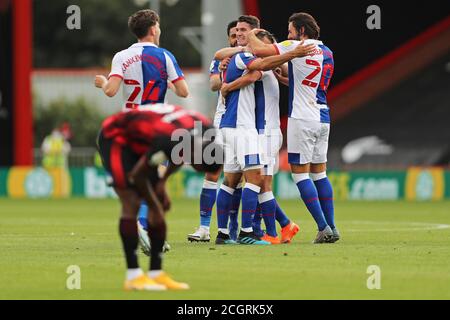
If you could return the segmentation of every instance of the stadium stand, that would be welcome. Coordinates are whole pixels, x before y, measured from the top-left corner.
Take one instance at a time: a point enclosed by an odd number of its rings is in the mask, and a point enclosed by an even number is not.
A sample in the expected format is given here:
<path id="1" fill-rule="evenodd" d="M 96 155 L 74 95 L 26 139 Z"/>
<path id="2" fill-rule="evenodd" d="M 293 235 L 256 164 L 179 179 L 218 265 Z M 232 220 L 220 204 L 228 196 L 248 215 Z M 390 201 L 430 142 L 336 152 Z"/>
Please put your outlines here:
<path id="1" fill-rule="evenodd" d="M 330 164 L 337 167 L 341 167 L 346 165 L 342 157 L 342 150 L 350 142 L 363 137 L 377 136 L 381 141 L 369 140 L 359 146 L 359 158 L 357 154 L 353 160 L 352 166 L 361 167 L 394 167 L 444 165 L 450 165 L 450 132 L 449 128 L 450 110 L 449 106 L 450 96 L 450 54 L 448 53 L 442 58 L 438 59 L 426 68 L 416 73 L 411 77 L 393 87 L 334 124 L 329 156 Z M 377 153 L 375 149 L 382 150 Z M 361 150 L 365 148 L 369 150 Z"/>

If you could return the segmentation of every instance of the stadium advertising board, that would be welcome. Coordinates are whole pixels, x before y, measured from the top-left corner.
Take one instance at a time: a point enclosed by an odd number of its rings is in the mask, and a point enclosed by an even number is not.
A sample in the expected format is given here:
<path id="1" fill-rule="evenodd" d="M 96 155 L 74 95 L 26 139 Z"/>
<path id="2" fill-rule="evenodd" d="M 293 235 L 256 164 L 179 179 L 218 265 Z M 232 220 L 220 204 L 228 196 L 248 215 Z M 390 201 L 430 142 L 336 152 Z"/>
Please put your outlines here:
<path id="1" fill-rule="evenodd" d="M 450 199 L 450 171 L 445 171 L 444 175 L 445 177 L 444 184 L 445 182 L 445 199 Z"/>
<path id="2" fill-rule="evenodd" d="M 333 186 L 334 192 L 334 196 L 336 200 L 399 200 L 404 198 L 404 191 L 406 172 L 331 172 L 328 176 Z M 279 197 L 283 199 L 298 199 L 298 192 L 296 187 L 290 176 L 290 173 L 280 172 L 275 179 L 275 190 Z"/>
<path id="3" fill-rule="evenodd" d="M 5 176 L 5 181 L 3 182 L 6 186 L 7 196 L 14 199 L 29 198 L 60 198 L 69 197 L 71 194 L 71 180 L 66 170 L 56 169 L 45 170 L 38 167 L 14 167 L 9 170 Z"/>
<path id="4" fill-rule="evenodd" d="M 332 172 L 328 174 L 334 189 L 335 200 L 365 200 L 370 201 L 385 200 L 436 201 L 450 198 L 450 172 L 439 168 L 412 168 L 406 171 L 366 172 L 361 171 L 345 172 Z M 72 168 L 67 171 L 63 169 L 45 170 L 41 168 L 25 167 L 15 167 L 8 169 L 0 169 L 0 197 L 7 197 L 15 199 L 28 198 L 54 198 L 81 197 L 94 199 L 111 198 L 116 197 L 113 189 L 106 184 L 107 176 L 104 170 L 96 168 Z M 171 178 L 168 183 L 168 189 L 172 197 L 177 198 L 181 197 L 198 198 L 203 184 L 203 176 L 190 170 L 182 170 Z M 279 172 L 275 178 L 274 189 L 276 196 L 282 199 L 298 199 L 298 192 L 289 172 Z"/>
<path id="5" fill-rule="evenodd" d="M 449 172 L 445 173 L 443 169 L 439 168 L 424 169 L 420 168 L 411 168 L 408 172 L 406 180 L 406 200 L 440 200 L 444 198 L 444 194 L 446 193 L 448 198 L 448 189 L 445 193 L 445 186 L 449 186 L 445 179 L 445 174 L 448 178 Z"/>

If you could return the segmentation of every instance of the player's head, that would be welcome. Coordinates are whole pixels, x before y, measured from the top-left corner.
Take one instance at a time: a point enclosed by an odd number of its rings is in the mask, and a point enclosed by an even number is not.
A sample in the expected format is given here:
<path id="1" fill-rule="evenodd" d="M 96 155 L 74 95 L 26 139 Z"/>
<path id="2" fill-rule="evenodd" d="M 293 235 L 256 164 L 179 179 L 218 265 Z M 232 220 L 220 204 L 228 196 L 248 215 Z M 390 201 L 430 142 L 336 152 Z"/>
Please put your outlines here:
<path id="1" fill-rule="evenodd" d="M 136 37 L 140 41 L 148 39 L 154 43 L 159 46 L 161 32 L 160 27 L 160 20 L 159 16 L 155 11 L 147 9 L 148 10 L 141 10 L 132 15 L 129 19 L 128 24 L 130 30 Z"/>
<path id="2" fill-rule="evenodd" d="M 265 30 L 263 31 L 259 31 L 256 35 L 256 37 L 262 41 L 266 44 L 273 44 L 277 41 L 276 40 L 275 36 L 271 33 Z"/>
<path id="3" fill-rule="evenodd" d="M 314 17 L 307 13 L 302 12 L 300 13 L 294 13 L 289 19 L 289 28 L 288 32 L 289 32 L 288 38 L 291 40 L 319 39 L 320 35 L 320 28 L 317 22 Z"/>
<path id="4" fill-rule="evenodd" d="M 60 127 L 59 130 L 64 138 L 67 140 L 70 140 L 73 136 L 72 130 L 70 124 L 68 122 L 64 122 Z"/>
<path id="5" fill-rule="evenodd" d="M 230 22 L 227 27 L 227 33 L 229 45 L 231 47 L 236 47 L 237 45 L 237 31 L 236 27 L 238 22 L 236 21 L 238 20 L 233 20 L 235 21 Z"/>
<path id="6" fill-rule="evenodd" d="M 257 17 L 248 15 L 243 15 L 238 18 L 237 27 L 236 25 L 237 31 L 237 44 L 240 46 L 245 46 L 248 44 L 248 40 L 247 36 L 250 31 L 254 29 L 260 28 L 260 21 Z"/>

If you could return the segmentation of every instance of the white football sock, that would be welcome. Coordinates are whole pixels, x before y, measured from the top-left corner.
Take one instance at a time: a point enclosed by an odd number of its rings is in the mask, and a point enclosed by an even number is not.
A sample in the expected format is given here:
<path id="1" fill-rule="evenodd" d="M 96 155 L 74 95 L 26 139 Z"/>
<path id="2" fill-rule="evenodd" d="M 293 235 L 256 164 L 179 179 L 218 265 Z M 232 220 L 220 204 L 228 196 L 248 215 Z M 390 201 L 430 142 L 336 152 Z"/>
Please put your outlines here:
<path id="1" fill-rule="evenodd" d="M 135 279 L 142 275 L 143 275 L 143 271 L 139 268 L 135 269 L 128 269 L 126 273 L 126 277 L 128 281 Z"/>
<path id="2" fill-rule="evenodd" d="M 219 228 L 218 231 L 224 234 L 229 235 L 229 229 L 225 229 Z"/>

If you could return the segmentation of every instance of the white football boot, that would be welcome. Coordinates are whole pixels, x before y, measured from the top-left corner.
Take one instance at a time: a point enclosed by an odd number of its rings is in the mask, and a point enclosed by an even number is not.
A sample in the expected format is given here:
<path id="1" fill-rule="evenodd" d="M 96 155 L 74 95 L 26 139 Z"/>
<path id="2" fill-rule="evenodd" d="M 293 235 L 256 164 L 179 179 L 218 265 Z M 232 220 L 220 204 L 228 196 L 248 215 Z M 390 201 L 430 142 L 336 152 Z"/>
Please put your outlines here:
<path id="1" fill-rule="evenodd" d="M 210 235 L 209 228 L 208 228 L 201 226 L 193 233 L 192 234 L 188 234 L 187 239 L 191 242 L 210 242 Z"/>
<path id="2" fill-rule="evenodd" d="M 139 241 L 141 248 L 142 251 L 145 255 L 150 256 L 151 254 L 151 246 L 147 231 L 142 226 L 138 220 L 137 224 L 138 228 Z M 167 241 L 164 244 L 163 248 L 163 252 L 165 253 L 171 250 L 171 246 L 169 245 Z"/>

